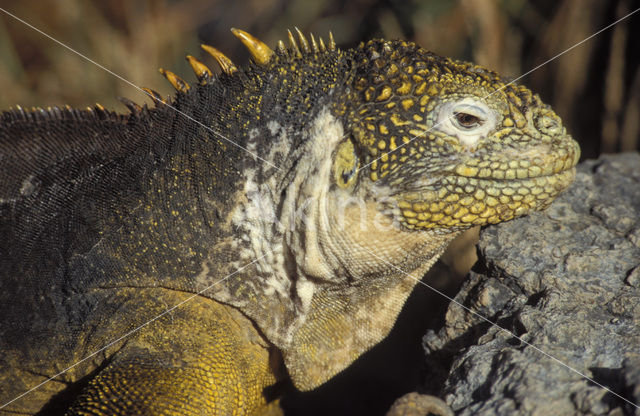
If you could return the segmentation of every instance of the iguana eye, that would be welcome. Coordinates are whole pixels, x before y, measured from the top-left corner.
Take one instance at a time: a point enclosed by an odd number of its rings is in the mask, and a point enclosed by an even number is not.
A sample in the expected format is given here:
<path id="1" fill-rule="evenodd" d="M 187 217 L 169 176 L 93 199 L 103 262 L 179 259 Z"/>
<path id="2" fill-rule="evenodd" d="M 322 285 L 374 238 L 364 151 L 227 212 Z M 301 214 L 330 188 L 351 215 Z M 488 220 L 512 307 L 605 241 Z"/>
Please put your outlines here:
<path id="1" fill-rule="evenodd" d="M 472 131 L 482 126 L 484 123 L 488 115 L 489 109 L 480 103 L 476 102 L 467 102 L 463 101 L 455 105 L 451 109 L 452 124 L 457 128 L 465 132 Z"/>
<path id="2" fill-rule="evenodd" d="M 459 126 L 466 129 L 470 129 L 481 126 L 483 124 L 484 120 L 474 115 L 468 113 L 462 112 L 454 112 L 454 116 L 456 121 Z"/>
<path id="3" fill-rule="evenodd" d="M 472 147 L 476 145 L 478 141 L 485 137 L 495 128 L 497 121 L 500 117 L 496 110 L 490 108 L 485 102 L 478 98 L 472 97 L 466 97 L 459 100 L 442 103 L 436 110 L 436 119 L 434 125 L 435 129 L 457 138 L 464 147 Z"/>

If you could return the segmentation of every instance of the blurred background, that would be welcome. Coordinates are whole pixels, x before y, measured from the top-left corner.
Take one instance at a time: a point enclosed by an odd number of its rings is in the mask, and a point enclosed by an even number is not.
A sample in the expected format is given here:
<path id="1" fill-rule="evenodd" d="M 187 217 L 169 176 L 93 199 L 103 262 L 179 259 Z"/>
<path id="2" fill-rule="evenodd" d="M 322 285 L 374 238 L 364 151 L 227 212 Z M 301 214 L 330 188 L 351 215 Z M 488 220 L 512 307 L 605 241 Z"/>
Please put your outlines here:
<path id="1" fill-rule="evenodd" d="M 247 61 L 248 54 L 228 30 L 232 27 L 244 29 L 271 45 L 286 37 L 286 30 L 295 27 L 325 37 L 332 31 L 338 45 L 347 48 L 374 37 L 410 39 L 435 53 L 476 62 L 514 80 L 639 7 L 639 0 L 330 0 L 318 1 L 296 0 L 100 0 L 0 0 L 1 7 L 135 84 L 159 91 L 164 96 L 174 93 L 172 88 L 156 70 L 162 66 L 193 82 L 194 76 L 184 57 L 188 52 L 217 70 L 214 61 L 199 48 L 200 42 L 214 45 L 239 65 Z M 583 160 L 605 153 L 640 150 L 640 11 L 520 79 L 554 108 L 583 149 Z M 420 340 L 426 329 L 441 325 L 447 300 L 424 288 L 414 291 L 390 337 L 359 360 L 352 368 L 315 392 L 300 394 L 290 386 L 281 386 L 286 392 L 283 403 L 289 414 L 383 414 L 395 397 L 419 387 L 424 392 L 437 393 L 442 374 L 421 362 Z M 0 110 L 18 104 L 24 107 L 64 105 L 83 107 L 99 102 L 107 108 L 128 112 L 116 98 L 121 95 L 143 104 L 151 101 L 131 86 L 0 11 Z M 474 243 L 477 229 L 456 242 L 425 280 L 452 295 L 475 260 Z"/>

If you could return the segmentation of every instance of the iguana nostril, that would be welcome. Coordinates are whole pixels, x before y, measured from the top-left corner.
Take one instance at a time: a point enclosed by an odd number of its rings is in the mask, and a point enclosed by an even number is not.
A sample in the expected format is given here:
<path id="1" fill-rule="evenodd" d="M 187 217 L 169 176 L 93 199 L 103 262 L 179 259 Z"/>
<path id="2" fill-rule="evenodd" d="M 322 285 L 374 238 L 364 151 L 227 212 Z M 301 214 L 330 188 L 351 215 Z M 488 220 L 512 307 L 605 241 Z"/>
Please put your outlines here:
<path id="1" fill-rule="evenodd" d="M 535 126 L 539 129 L 546 132 L 552 133 L 556 132 L 561 128 L 561 124 L 557 118 L 546 115 L 542 115 L 535 119 Z"/>

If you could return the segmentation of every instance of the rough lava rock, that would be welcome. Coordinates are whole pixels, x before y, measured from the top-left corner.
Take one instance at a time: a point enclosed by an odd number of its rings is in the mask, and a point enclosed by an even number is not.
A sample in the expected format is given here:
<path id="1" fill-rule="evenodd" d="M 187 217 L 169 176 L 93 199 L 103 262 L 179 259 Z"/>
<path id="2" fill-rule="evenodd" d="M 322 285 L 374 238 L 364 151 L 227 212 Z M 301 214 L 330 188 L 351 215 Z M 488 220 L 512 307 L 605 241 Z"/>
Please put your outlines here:
<path id="1" fill-rule="evenodd" d="M 479 260 L 454 300 L 470 310 L 452 302 L 447 310 L 445 326 L 438 332 L 428 331 L 423 340 L 428 367 L 444 367 L 444 380 L 431 380 L 424 390 L 434 391 L 436 385 L 440 387 L 440 394 L 458 415 L 640 415 L 640 265 L 640 154 L 631 153 L 607 156 L 580 164 L 574 184 L 546 210 L 523 218 L 487 228 L 482 231 L 478 248 Z M 498 324 L 509 333 L 479 317 L 476 313 Z"/>

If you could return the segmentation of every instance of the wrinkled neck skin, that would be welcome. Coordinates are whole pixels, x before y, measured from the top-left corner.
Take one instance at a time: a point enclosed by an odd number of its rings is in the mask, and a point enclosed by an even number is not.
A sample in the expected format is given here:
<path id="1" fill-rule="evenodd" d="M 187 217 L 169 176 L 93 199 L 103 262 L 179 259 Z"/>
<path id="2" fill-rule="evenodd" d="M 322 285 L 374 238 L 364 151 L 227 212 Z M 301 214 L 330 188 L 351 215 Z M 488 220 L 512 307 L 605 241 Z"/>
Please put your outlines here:
<path id="1" fill-rule="evenodd" d="M 392 218 L 394 202 L 385 188 L 342 190 L 331 184 L 334 148 L 345 139 L 345 125 L 327 106 L 320 108 L 303 132 L 267 119 L 263 127 L 251 130 L 247 148 L 281 169 L 277 169 L 258 159 L 251 168 L 245 169 L 244 188 L 235 209 L 231 214 L 231 224 L 235 232 L 233 246 L 240 258 L 233 266 L 239 268 L 251 264 L 229 280 L 213 297 L 236 306 L 254 321 L 268 340 L 280 348 L 290 375 L 298 388 L 306 390 L 316 387 L 346 367 L 361 354 L 386 336 L 414 285 L 430 267 L 455 235 L 403 230 Z M 272 144 L 268 151 L 258 151 L 265 141 Z"/>

